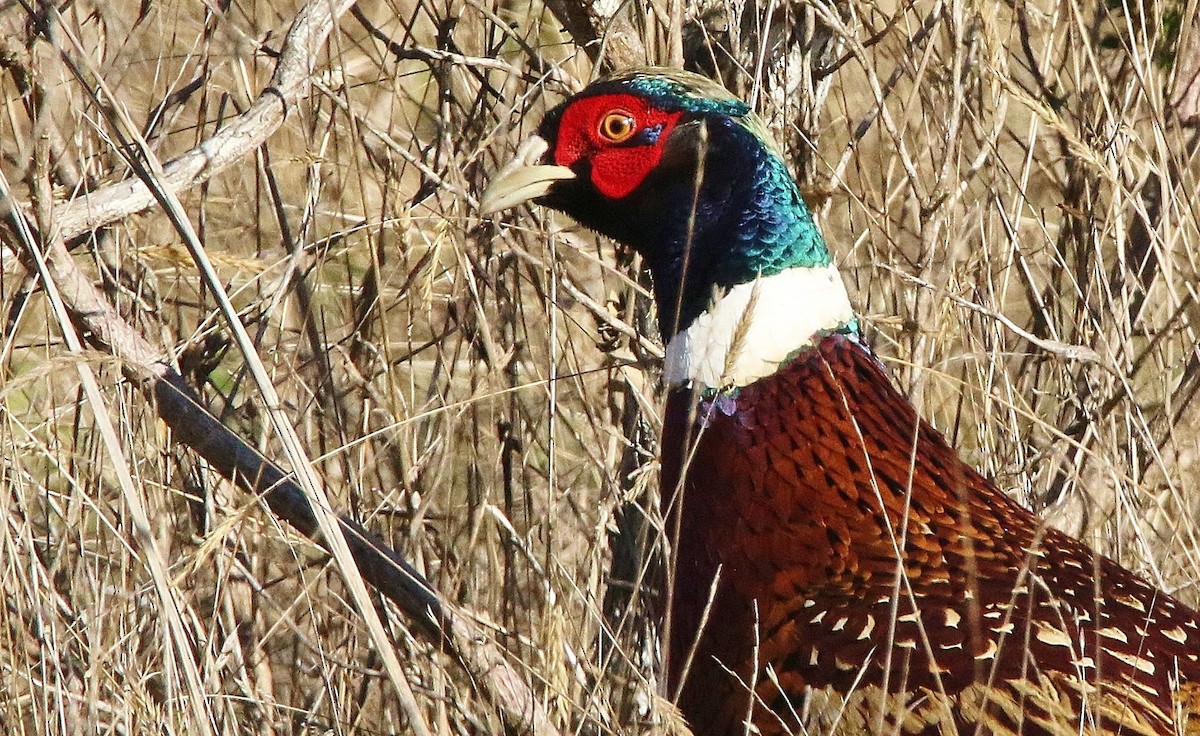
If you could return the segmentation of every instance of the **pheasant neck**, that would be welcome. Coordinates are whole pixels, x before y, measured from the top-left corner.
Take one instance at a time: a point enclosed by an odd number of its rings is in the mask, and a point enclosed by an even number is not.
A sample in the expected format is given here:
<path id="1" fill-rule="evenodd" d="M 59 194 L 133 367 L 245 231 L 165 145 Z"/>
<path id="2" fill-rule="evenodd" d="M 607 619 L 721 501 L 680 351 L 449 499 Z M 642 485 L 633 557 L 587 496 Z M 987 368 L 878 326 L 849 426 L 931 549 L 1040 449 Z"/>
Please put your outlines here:
<path id="1" fill-rule="evenodd" d="M 731 287 L 713 299 L 709 307 L 669 341 L 665 361 L 665 379 L 669 387 L 690 386 L 701 390 L 741 388 L 776 372 L 792 358 L 814 346 L 823 336 L 836 332 L 857 333 L 857 323 L 840 276 L 832 265 L 810 267 L 798 266 Z"/>

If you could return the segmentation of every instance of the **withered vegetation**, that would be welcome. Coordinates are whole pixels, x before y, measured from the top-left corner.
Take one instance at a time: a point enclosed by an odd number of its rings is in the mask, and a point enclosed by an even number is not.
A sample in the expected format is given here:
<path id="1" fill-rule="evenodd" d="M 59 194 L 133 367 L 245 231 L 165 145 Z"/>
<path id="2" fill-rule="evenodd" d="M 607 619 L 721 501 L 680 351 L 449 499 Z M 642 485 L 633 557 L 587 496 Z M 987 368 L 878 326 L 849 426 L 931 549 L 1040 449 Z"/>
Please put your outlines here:
<path id="1" fill-rule="evenodd" d="M 0 344 L 0 576 L 0 729 L 7 733 L 324 734 L 559 732 L 607 734 L 670 724 L 655 698 L 652 617 L 654 511 L 661 351 L 637 259 L 541 210 L 480 219 L 476 195 L 548 108 L 603 70 L 655 62 L 708 72 L 753 102 L 786 150 L 847 280 L 871 341 L 925 414 L 1013 496 L 1190 603 L 1199 601 L 1200 400 L 1196 127 L 1200 96 L 1197 3 L 1004 2 L 551 2 L 264 0 L 221 2 L 87 0 L 0 8 L 3 340 Z M 432 592 L 396 577 L 400 557 L 434 585 Z M 225 436 L 184 400 L 193 396 L 235 434 Z M 328 511 L 345 515 L 382 539 L 343 523 L 350 559 Z M 280 467 L 312 469 L 283 481 L 251 448 Z M 231 315 L 249 339 L 240 349 Z M 206 253 L 211 279 L 192 253 Z"/>

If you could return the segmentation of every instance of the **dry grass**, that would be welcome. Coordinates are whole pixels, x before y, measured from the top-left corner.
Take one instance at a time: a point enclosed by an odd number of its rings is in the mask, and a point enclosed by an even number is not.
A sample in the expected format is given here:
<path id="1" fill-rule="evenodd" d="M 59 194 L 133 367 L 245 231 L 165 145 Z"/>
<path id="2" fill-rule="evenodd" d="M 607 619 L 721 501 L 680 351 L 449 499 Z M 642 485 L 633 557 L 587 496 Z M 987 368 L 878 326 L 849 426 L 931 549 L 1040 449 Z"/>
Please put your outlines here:
<path id="1" fill-rule="evenodd" d="M 320 84 L 260 151 L 180 196 L 252 333 L 334 503 L 384 534 L 448 596 L 485 617 L 564 731 L 614 733 L 628 721 L 635 666 L 637 652 L 601 645 L 612 530 L 637 528 L 635 507 L 653 507 L 657 389 L 654 351 L 621 331 L 652 329 L 644 288 L 607 245 L 542 212 L 481 223 L 472 197 L 548 106 L 593 72 L 578 29 L 534 4 L 362 2 L 375 33 L 347 14 L 317 65 Z M 779 5 L 769 32 L 750 3 L 740 25 L 724 6 L 634 5 L 609 26 L 608 60 L 637 52 L 723 71 L 729 84 L 753 95 L 794 159 L 875 345 L 927 415 L 1007 490 L 1188 601 L 1200 601 L 1196 496 L 1200 443 L 1197 265 L 1200 254 L 1195 155 L 1183 61 L 1195 54 L 1195 4 L 1096 5 L 1073 1 L 893 4 Z M 0 611 L 0 730 L 11 733 L 202 733 L 178 652 L 192 651 L 216 733 L 407 733 L 410 727 L 342 582 L 320 551 L 171 442 L 147 401 L 102 352 L 84 353 L 106 394 L 103 407 L 85 402 L 76 359 L 6 229 L 0 287 L 6 312 L 0 400 L 0 546 L 5 604 Z M 87 1 L 69 4 L 61 20 L 164 160 L 206 139 L 261 92 L 296 3 L 254 0 L 214 13 L 215 3 Z M 134 326 L 181 361 L 224 420 L 276 457 L 280 449 L 211 300 L 165 217 L 149 211 L 79 243 L 74 255 Z M 46 90 L 39 116 L 6 55 L 0 167 L 24 205 L 38 141 L 48 139 L 62 200 L 128 175 L 103 113 L 45 38 L 38 38 L 25 68 Z M 490 733 L 501 728 L 497 708 L 390 608 L 391 631 L 427 722 L 438 733 Z M 147 507 L 188 640 L 169 627 L 133 528 L 136 499 Z M 139 500 L 124 491 L 96 427 L 100 413 L 115 424 Z M 18 50 L 36 28 L 18 5 L 0 10 L 0 30 Z M 642 609 L 614 595 L 612 625 L 638 631 Z M 704 18 L 708 37 L 673 18 Z"/>

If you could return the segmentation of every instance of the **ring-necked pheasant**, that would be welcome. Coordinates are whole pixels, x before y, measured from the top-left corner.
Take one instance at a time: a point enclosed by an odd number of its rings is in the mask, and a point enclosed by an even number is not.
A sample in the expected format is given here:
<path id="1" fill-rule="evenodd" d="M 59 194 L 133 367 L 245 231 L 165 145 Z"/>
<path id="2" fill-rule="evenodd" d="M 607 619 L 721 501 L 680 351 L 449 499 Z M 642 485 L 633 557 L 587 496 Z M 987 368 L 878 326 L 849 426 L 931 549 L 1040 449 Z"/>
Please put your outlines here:
<path id="1" fill-rule="evenodd" d="M 668 681 L 685 718 L 697 734 L 851 733 L 1200 734 L 1200 615 L 1064 533 L 1047 527 L 962 460 L 937 430 L 922 420 L 860 338 L 856 319 L 832 258 L 783 162 L 750 108 L 708 79 L 671 70 L 645 68 L 598 81 L 548 114 L 537 135 L 488 187 L 481 206 L 487 214 L 533 199 L 639 251 L 649 266 L 667 350 L 665 380 L 670 390 L 663 429 L 663 500 L 675 566 L 669 606 Z"/>

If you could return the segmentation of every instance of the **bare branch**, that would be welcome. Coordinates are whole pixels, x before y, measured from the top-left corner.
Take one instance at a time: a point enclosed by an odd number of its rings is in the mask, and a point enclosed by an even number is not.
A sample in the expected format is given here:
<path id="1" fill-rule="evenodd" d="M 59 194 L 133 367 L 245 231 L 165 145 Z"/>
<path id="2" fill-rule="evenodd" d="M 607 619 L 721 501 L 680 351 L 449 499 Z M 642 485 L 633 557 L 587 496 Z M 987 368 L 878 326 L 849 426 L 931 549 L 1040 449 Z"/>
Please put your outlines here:
<path id="1" fill-rule="evenodd" d="M 272 80 L 246 112 L 237 117 L 210 138 L 163 166 L 164 175 L 159 183 L 170 192 L 178 192 L 205 181 L 258 147 L 278 129 L 286 119 L 289 107 L 308 93 L 316 63 L 324 43 L 340 17 L 353 3 L 348 0 L 313 0 L 299 12 L 286 37 Z M 59 208 L 57 217 L 61 235 L 66 241 L 154 206 L 157 200 L 149 188 L 137 177 L 131 177 L 64 204 Z"/>
<path id="2" fill-rule="evenodd" d="M 43 255 L 32 237 L 23 239 L 28 259 L 39 262 L 67 310 L 96 347 L 110 352 L 121 360 L 124 373 L 155 398 L 159 416 L 172 429 L 176 440 L 194 450 L 224 477 L 250 493 L 260 495 L 272 512 L 328 549 L 330 535 L 321 533 L 321 518 L 298 481 L 217 420 L 170 362 L 168 354 L 156 349 L 118 313 L 72 259 L 63 241 L 147 208 L 162 197 L 205 180 L 261 144 L 285 119 L 288 106 L 308 91 L 317 53 L 350 3 L 329 4 L 328 0 L 314 0 L 300 12 L 289 33 L 271 84 L 249 110 L 214 137 L 167 165 L 150 187 L 140 180 L 128 180 L 65 205 L 53 218 Z M 514 670 L 486 632 L 473 622 L 473 617 L 442 598 L 416 569 L 380 538 L 344 515 L 336 519 L 358 572 L 411 618 L 428 641 L 451 650 L 492 702 L 525 730 L 550 734 L 558 733 L 520 673 Z M 19 229 L 27 220 L 15 209 L 11 214 Z M 421 715 L 410 709 L 411 719 Z"/>

